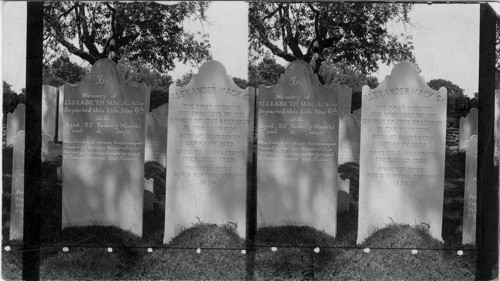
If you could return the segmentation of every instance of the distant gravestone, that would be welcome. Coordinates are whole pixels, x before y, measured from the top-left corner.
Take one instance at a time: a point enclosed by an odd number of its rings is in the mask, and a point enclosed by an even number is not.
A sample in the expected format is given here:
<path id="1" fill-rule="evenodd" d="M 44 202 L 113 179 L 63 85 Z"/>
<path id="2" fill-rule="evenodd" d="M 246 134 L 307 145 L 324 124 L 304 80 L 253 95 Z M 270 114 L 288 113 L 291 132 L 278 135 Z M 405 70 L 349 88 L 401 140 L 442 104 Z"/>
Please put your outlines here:
<path id="1" fill-rule="evenodd" d="M 236 86 L 221 63 L 212 60 L 202 64 L 198 74 L 193 76 L 188 85 L 179 88 L 172 84 L 169 90 L 167 164 L 164 244 L 174 237 L 181 228 L 189 227 L 198 222 L 217 223 L 235 223 L 240 236 L 245 237 L 246 221 L 246 200 L 248 143 L 252 142 L 254 89 L 243 90 Z"/>
<path id="2" fill-rule="evenodd" d="M 339 101 L 338 102 L 338 111 L 339 115 L 342 114 L 351 114 L 352 93 L 352 88 L 349 87 L 344 85 L 339 87 L 340 90 L 338 96 Z"/>
<path id="3" fill-rule="evenodd" d="M 58 88 L 58 127 L 57 125 L 58 131 L 58 137 L 57 141 L 62 141 L 63 137 L 63 122 L 64 94 L 64 85 L 59 87 Z"/>
<path id="4" fill-rule="evenodd" d="M 270 88 L 262 86 L 259 88 L 258 105 L 258 148 L 257 152 L 258 226 L 272 226 L 289 224 L 307 225 L 324 231 L 332 236 L 336 236 L 337 194 L 338 177 L 337 172 L 338 117 L 337 110 L 339 87 L 328 88 L 321 85 L 308 64 L 298 60 L 290 63 L 277 84 Z"/>
<path id="5" fill-rule="evenodd" d="M 6 145 L 13 145 L 14 141 L 14 139 L 20 131 L 25 130 L 25 117 L 26 115 L 25 104 L 19 103 L 13 113 L 8 113 L 7 116 L 6 140 Z"/>
<path id="6" fill-rule="evenodd" d="M 42 135 L 41 146 L 41 154 L 42 162 L 45 161 L 47 161 L 47 159 L 49 156 L 50 151 L 49 150 L 49 142 L 53 141 L 53 136 L 47 135 Z"/>
<path id="7" fill-rule="evenodd" d="M 163 104 L 158 107 L 151 110 L 151 113 L 154 114 L 160 125 L 167 127 L 168 127 L 168 103 L 164 104 Z"/>
<path id="8" fill-rule="evenodd" d="M 24 172 L 25 138 L 25 131 L 21 130 L 14 139 L 13 147 L 12 170 L 12 181 L 11 198 L 10 221 L 10 225 L 9 240 L 23 240 L 23 228 L 24 206 Z"/>
<path id="9" fill-rule="evenodd" d="M 154 180 L 153 178 L 147 179 L 149 180 L 144 179 L 144 211 L 151 211 L 153 210 L 154 200 Z"/>
<path id="10" fill-rule="evenodd" d="M 42 135 L 46 135 L 55 136 L 56 134 L 57 112 L 58 103 L 57 102 L 57 94 L 58 96 L 57 88 L 52 86 L 47 85 L 43 85 L 42 88 Z"/>
<path id="11" fill-rule="evenodd" d="M 150 113 L 146 113 L 146 127 L 145 150 L 145 162 L 152 161 L 159 163 L 166 167 L 167 161 L 167 157 L 166 153 L 167 147 L 167 141 L 168 127 L 160 125 L 154 114 Z"/>
<path id="12" fill-rule="evenodd" d="M 432 90 L 419 75 L 416 66 L 405 62 L 395 66 L 391 72 L 376 90 L 364 85 L 362 93 L 362 118 L 361 123 L 359 211 L 357 243 L 361 243 L 376 230 L 384 227 L 392 222 L 413 225 L 418 224 L 429 227 L 430 235 L 441 241 L 442 222 L 446 123 L 446 89 L 442 88 L 438 91 Z"/>
<path id="13" fill-rule="evenodd" d="M 144 187 L 144 152 L 145 118 L 144 103 L 147 86 L 140 84 L 135 87 L 127 83 L 113 61 L 106 59 L 101 59 L 94 64 L 90 74 L 77 86 L 66 84 L 64 89 L 63 142 L 63 204 L 62 227 L 94 225 L 113 225 L 132 232 L 137 235 L 142 236 L 142 222 Z"/>
<path id="14" fill-rule="evenodd" d="M 467 144 L 467 143 L 473 135 L 477 135 L 478 133 L 478 109 L 476 108 L 471 108 L 466 118 L 462 117 L 460 119 L 459 143 L 459 150 L 461 151 L 465 149 Z"/>
<path id="15" fill-rule="evenodd" d="M 354 115 L 350 114 L 340 114 L 339 123 L 339 134 L 338 161 L 339 165 L 351 162 L 359 163 L 360 143 L 360 128 L 356 120 Z"/>
<path id="16" fill-rule="evenodd" d="M 342 180 L 339 175 L 338 179 L 338 183 L 339 187 L 338 192 L 338 205 L 337 209 L 339 213 L 341 213 L 349 211 L 350 191 L 350 179 Z"/>
<path id="17" fill-rule="evenodd" d="M 476 222 L 477 200 L 477 149 L 478 135 L 473 135 L 467 143 L 466 152 L 465 183 L 464 200 L 463 226 L 462 237 L 462 244 L 475 244 L 476 240 Z"/>
<path id="18" fill-rule="evenodd" d="M 358 124 L 359 127 L 361 123 L 360 124 L 361 118 L 361 108 L 360 108 L 356 110 L 354 110 L 352 114 L 354 115 L 355 119 Z"/>

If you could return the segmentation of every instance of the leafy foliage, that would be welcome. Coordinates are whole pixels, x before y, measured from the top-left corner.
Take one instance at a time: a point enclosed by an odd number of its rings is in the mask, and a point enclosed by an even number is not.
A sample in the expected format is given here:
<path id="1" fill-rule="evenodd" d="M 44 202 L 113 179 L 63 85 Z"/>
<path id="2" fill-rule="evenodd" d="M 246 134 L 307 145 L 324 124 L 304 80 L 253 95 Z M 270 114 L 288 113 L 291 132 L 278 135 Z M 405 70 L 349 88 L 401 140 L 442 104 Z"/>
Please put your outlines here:
<path id="1" fill-rule="evenodd" d="M 18 95 L 12 89 L 12 85 L 11 85 L 5 81 L 3 81 L 3 114 L 7 116 L 7 113 L 12 113 L 15 109 L 18 103 Z"/>
<path id="2" fill-rule="evenodd" d="M 285 73 L 285 67 L 277 63 L 274 58 L 269 57 L 265 57 L 259 64 L 254 63 L 250 63 L 249 66 L 249 82 L 248 82 L 250 86 L 257 88 L 261 85 L 271 86 L 275 84 L 279 81 L 280 76 Z"/>
<path id="3" fill-rule="evenodd" d="M 174 58 L 183 63 L 197 63 L 209 57 L 208 49 L 209 45 L 207 36 L 203 34 L 193 34 L 186 31 L 183 26 L 183 21 L 195 16 L 202 21 L 206 20 L 205 11 L 208 6 L 208 2 L 184 2 L 174 5 L 163 5 L 153 2 L 135 2 L 131 3 L 117 2 L 66 2 L 53 1 L 45 3 L 44 18 L 44 44 L 55 53 L 59 53 L 63 50 L 75 55 L 92 64 L 97 60 L 103 58 L 110 58 L 116 62 L 123 57 L 132 61 L 142 59 L 158 70 L 164 72 L 171 70 L 174 66 Z"/>
<path id="4" fill-rule="evenodd" d="M 54 61 L 48 65 L 44 64 L 43 69 L 42 81 L 44 85 L 52 85 L 50 86 L 58 87 L 67 83 L 73 84 L 78 83 L 84 79 L 87 73 L 86 69 L 70 61 L 70 59 L 66 56 L 61 56 Z"/>
<path id="5" fill-rule="evenodd" d="M 299 59 L 311 64 L 315 73 L 319 73 L 322 63 L 327 60 L 333 63 L 346 62 L 357 71 L 367 74 L 378 70 L 378 60 L 388 64 L 395 61 L 413 60 L 411 36 L 401 35 L 402 41 L 398 36 L 391 34 L 387 31 L 386 24 L 393 20 L 409 23 L 408 13 L 412 6 L 408 4 L 356 3 L 277 3 L 256 2 L 250 4 L 249 14 L 250 46 L 251 50 L 257 53 L 261 53 L 266 50 L 288 61 Z"/>
<path id="6" fill-rule="evenodd" d="M 120 71 L 124 76 L 127 81 L 140 83 L 144 83 L 150 87 L 150 109 L 153 109 L 163 104 L 168 103 L 168 89 L 173 80 L 171 76 L 159 72 L 152 68 L 147 66 L 147 63 L 140 59 L 134 61 L 130 61 L 126 59 L 122 59 L 118 67 Z"/>
<path id="7" fill-rule="evenodd" d="M 443 79 L 433 79 L 428 82 L 429 87 L 430 87 L 435 90 L 439 90 L 441 87 L 445 87 L 447 90 L 448 96 L 453 98 L 464 97 L 464 89 L 461 88 L 457 85 L 447 80 Z"/>

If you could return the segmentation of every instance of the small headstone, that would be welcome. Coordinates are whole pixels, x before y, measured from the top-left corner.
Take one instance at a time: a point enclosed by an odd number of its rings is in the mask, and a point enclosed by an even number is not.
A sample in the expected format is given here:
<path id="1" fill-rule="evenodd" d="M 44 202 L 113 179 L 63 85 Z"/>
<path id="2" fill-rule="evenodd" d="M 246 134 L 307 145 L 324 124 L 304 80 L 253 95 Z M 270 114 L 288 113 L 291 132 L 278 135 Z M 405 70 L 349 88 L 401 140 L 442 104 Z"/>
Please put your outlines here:
<path id="1" fill-rule="evenodd" d="M 168 127 L 168 103 L 165 103 L 151 110 L 151 113 L 154 114 L 160 125 L 167 127 Z"/>
<path id="2" fill-rule="evenodd" d="M 356 120 L 354 115 L 350 114 L 340 114 L 339 125 L 339 140 L 338 157 L 339 165 L 350 162 L 359 163 L 360 143 L 360 128 Z"/>
<path id="3" fill-rule="evenodd" d="M 147 179 L 149 180 L 144 179 L 144 211 L 151 211 L 153 210 L 154 196 L 154 180 L 153 178 Z"/>
<path id="4" fill-rule="evenodd" d="M 467 143 L 473 135 L 477 135 L 478 133 L 478 109 L 476 108 L 471 108 L 466 118 L 462 117 L 460 119 L 459 148 L 460 151 L 465 150 Z"/>
<path id="5" fill-rule="evenodd" d="M 395 66 L 389 76 L 375 90 L 364 85 L 362 93 L 362 107 L 359 184 L 359 211 L 357 244 L 361 243 L 375 231 L 385 227 L 392 222 L 396 223 L 427 226 L 432 237 L 441 241 L 444 183 L 444 170 L 446 130 L 446 89 L 442 88 L 438 91 L 432 90 L 419 74 L 417 69 L 413 64 L 405 62 Z"/>
<path id="6" fill-rule="evenodd" d="M 358 126 L 361 126 L 361 108 L 354 110 L 352 114 L 354 115 L 355 119 L 358 124 Z"/>
<path id="7" fill-rule="evenodd" d="M 462 239 L 462 244 L 475 244 L 476 240 L 476 222 L 477 200 L 477 148 L 478 136 L 474 134 L 467 143 L 466 152 L 465 183 L 464 200 L 463 226 Z"/>
<path id="8" fill-rule="evenodd" d="M 57 125 L 58 131 L 58 137 L 57 141 L 62 141 L 63 139 L 63 122 L 64 94 L 64 85 L 58 88 L 58 127 Z"/>
<path id="9" fill-rule="evenodd" d="M 258 226 L 276 226 L 289 224 L 310 226 L 334 236 L 336 235 L 338 173 L 337 175 L 338 127 L 339 123 L 337 109 L 339 87 L 328 88 L 321 85 L 317 78 L 313 73 L 309 64 L 298 60 L 289 64 L 278 83 L 272 87 L 260 86 L 258 100 L 258 148 L 257 152 Z"/>
<path id="10" fill-rule="evenodd" d="M 181 228 L 189 227 L 198 222 L 223 224 L 231 222 L 237 225 L 236 230 L 241 237 L 245 237 L 246 221 L 246 200 L 248 144 L 252 142 L 253 117 L 254 90 L 249 88 L 244 90 L 237 87 L 220 62 L 210 61 L 203 64 L 187 85 L 179 88 L 172 84 L 169 90 L 169 102 L 166 191 L 165 214 L 165 228 L 164 243 L 169 242 Z"/>
<path id="11" fill-rule="evenodd" d="M 63 142 L 63 204 L 62 227 L 94 225 L 113 225 L 132 232 L 137 235 L 142 236 L 144 181 L 145 93 L 148 86 L 141 84 L 135 87 L 127 83 L 113 61 L 106 59 L 101 59 L 94 64 L 90 74 L 77 86 L 66 84 L 64 89 Z"/>
<path id="12" fill-rule="evenodd" d="M 11 198 L 10 221 L 10 227 L 9 240 L 23 240 L 23 228 L 24 206 L 24 165 L 25 143 L 25 131 L 21 130 L 14 139 L 13 147 L 12 170 L 12 181 Z"/>
<path id="13" fill-rule="evenodd" d="M 344 85 L 339 87 L 340 90 L 338 95 L 339 99 L 338 106 L 338 113 L 341 114 L 351 114 L 352 93 L 352 88 Z"/>
<path id="14" fill-rule="evenodd" d="M 42 135 L 46 135 L 55 136 L 56 132 L 57 112 L 57 106 L 58 108 L 57 99 L 57 94 L 58 96 L 57 88 L 52 86 L 47 85 L 43 85 L 42 88 Z"/>
<path id="15" fill-rule="evenodd" d="M 53 136 L 47 135 L 42 135 L 41 146 L 41 154 L 42 162 L 47 161 L 47 159 L 49 156 L 49 142 L 52 142 L 53 144 Z"/>
<path id="16" fill-rule="evenodd" d="M 57 173 L 57 180 L 58 182 L 62 182 L 62 166 L 58 166 L 56 169 Z"/>
<path id="17" fill-rule="evenodd" d="M 14 139 L 20 131 L 25 130 L 25 116 L 26 112 L 25 108 L 25 104 L 19 103 L 13 113 L 8 113 L 7 116 L 7 122 L 6 141 L 6 145 L 13 145 L 14 141 Z"/>
<path id="18" fill-rule="evenodd" d="M 161 164 L 166 168 L 167 157 L 166 153 L 167 147 L 167 141 L 168 127 L 160 125 L 154 114 L 150 113 L 146 113 L 146 127 L 145 150 L 145 162 L 153 161 Z"/>
<path id="19" fill-rule="evenodd" d="M 349 211 L 350 191 L 350 179 L 342 180 L 339 175 L 338 180 L 339 187 L 338 192 L 338 205 L 337 209 L 339 213 L 341 213 Z"/>

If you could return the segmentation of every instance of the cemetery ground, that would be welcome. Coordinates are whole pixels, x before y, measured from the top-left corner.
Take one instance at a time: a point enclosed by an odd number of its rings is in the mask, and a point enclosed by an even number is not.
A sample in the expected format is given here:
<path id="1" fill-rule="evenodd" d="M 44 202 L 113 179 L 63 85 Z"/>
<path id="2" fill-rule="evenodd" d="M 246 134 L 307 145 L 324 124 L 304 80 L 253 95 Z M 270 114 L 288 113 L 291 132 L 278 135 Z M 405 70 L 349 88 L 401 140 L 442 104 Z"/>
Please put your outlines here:
<path id="1" fill-rule="evenodd" d="M 413 227 L 393 224 L 376 232 L 361 245 L 356 245 L 358 185 L 359 166 L 355 163 L 348 163 L 339 167 L 340 177 L 351 179 L 351 196 L 349 212 L 338 215 L 338 229 L 336 239 L 314 228 L 289 225 L 279 227 L 259 228 L 256 239 L 255 274 L 257 280 L 414 280 L 474 280 L 475 256 L 474 246 L 461 246 L 464 181 L 464 154 L 446 154 L 446 174 L 443 235 L 444 243 L 435 240 L 428 235 L 424 225 Z M 176 229 L 178 234 L 169 244 L 163 245 L 165 167 L 153 162 L 147 162 L 145 166 L 145 178 L 154 178 L 154 209 L 144 213 L 144 233 L 142 238 L 115 227 L 104 227 L 96 226 L 61 229 L 61 183 L 57 181 L 56 170 L 58 162 L 43 162 L 41 201 L 41 260 L 40 271 L 42 279 L 53 280 L 84 279 L 88 280 L 101 279 L 145 280 L 160 279 L 199 279 L 232 280 L 245 278 L 246 256 L 240 250 L 244 248 L 244 240 L 236 233 L 234 224 L 218 225 L 200 222 L 187 229 Z M 3 213 L 2 277 L 7 280 L 20 279 L 22 266 L 21 241 L 8 241 L 9 225 L 12 148 L 3 148 Z M 435 250 L 420 250 L 415 254 L 410 253 L 412 248 L 422 248 Z M 456 250 L 445 249 L 463 249 L 463 255 L 458 255 Z M 315 246 L 320 248 L 318 254 L 314 250 Z M 10 252 L 4 249 L 10 244 Z M 363 248 L 371 248 L 368 254 Z M 64 252 L 62 247 L 67 247 L 68 251 Z"/>

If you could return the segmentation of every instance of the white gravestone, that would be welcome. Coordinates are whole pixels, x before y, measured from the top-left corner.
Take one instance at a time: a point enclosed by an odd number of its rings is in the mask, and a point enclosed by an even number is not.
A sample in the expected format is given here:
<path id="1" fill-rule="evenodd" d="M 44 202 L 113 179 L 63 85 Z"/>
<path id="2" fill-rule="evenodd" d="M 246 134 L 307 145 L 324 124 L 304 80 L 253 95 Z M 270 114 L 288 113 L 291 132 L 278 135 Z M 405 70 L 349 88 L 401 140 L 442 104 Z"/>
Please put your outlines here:
<path id="1" fill-rule="evenodd" d="M 166 167 L 167 161 L 167 157 L 166 153 L 167 147 L 167 141 L 168 127 L 160 125 L 154 114 L 150 113 L 146 113 L 146 128 L 145 151 L 145 162 L 153 161 L 162 164 L 163 167 Z"/>
<path id="2" fill-rule="evenodd" d="M 462 244 L 475 244 L 476 240 L 476 223 L 477 201 L 477 149 L 478 135 L 473 135 L 467 143 L 466 150 L 465 184 L 464 199 L 463 225 L 462 230 Z"/>
<path id="3" fill-rule="evenodd" d="M 57 88 L 52 86 L 46 85 L 42 85 L 42 135 L 46 135 L 55 136 L 56 132 L 57 114 L 57 109 L 58 105 L 57 100 L 58 93 Z"/>
<path id="4" fill-rule="evenodd" d="M 361 243 L 375 231 L 384 227 L 392 222 L 396 223 L 427 226 L 432 236 L 441 241 L 444 183 L 446 116 L 446 89 L 442 88 L 438 91 L 431 89 L 419 75 L 417 69 L 413 64 L 405 62 L 395 66 L 389 76 L 375 90 L 364 85 L 362 93 L 362 110 L 361 129 L 359 210 L 357 243 Z"/>
<path id="5" fill-rule="evenodd" d="M 154 202 L 154 180 L 153 178 L 147 179 L 149 180 L 144 179 L 144 211 L 151 211 L 153 210 Z"/>
<path id="6" fill-rule="evenodd" d="M 198 222 L 215 223 L 233 223 L 237 225 L 236 230 L 241 237 L 245 237 L 246 223 L 246 198 L 248 149 L 253 127 L 253 110 L 254 93 L 253 89 L 244 90 L 237 87 L 220 62 L 210 61 L 202 64 L 198 74 L 193 76 L 188 85 L 179 88 L 172 84 L 169 91 L 167 163 L 164 243 L 168 242 L 183 228 L 187 228 Z"/>
<path id="7" fill-rule="evenodd" d="M 477 135 L 478 133 L 478 109 L 476 108 L 471 108 L 468 114 L 465 118 L 463 117 L 460 118 L 459 144 L 459 150 L 461 151 L 465 149 L 467 144 L 467 143 L 473 135 Z"/>
<path id="8" fill-rule="evenodd" d="M 337 173 L 338 115 L 337 111 L 339 87 L 328 88 L 321 85 L 308 64 L 298 60 L 289 64 L 278 83 L 270 88 L 260 85 L 257 106 L 258 114 L 257 187 L 258 226 L 276 226 L 289 224 L 310 226 L 324 231 L 330 235 L 336 236 L 338 174 Z"/>
<path id="9" fill-rule="evenodd" d="M 64 90 L 64 85 L 59 87 L 58 88 L 58 119 L 57 123 L 58 137 L 57 141 L 62 141 L 63 137 L 63 118 Z"/>
<path id="10" fill-rule="evenodd" d="M 42 162 L 47 161 L 47 158 L 49 158 L 49 152 L 50 154 L 49 147 L 49 142 L 52 142 L 53 144 L 53 136 L 47 135 L 42 135 L 41 146 L 41 156 Z"/>
<path id="11" fill-rule="evenodd" d="M 163 104 L 158 107 L 151 110 L 151 113 L 154 114 L 160 125 L 165 126 L 163 127 L 168 127 L 168 103 L 164 103 L 166 104 Z"/>
<path id="12" fill-rule="evenodd" d="M 338 192 L 338 212 L 341 213 L 349 211 L 350 191 L 350 179 L 342 180 L 339 175 L 338 180 L 339 187 Z"/>
<path id="13" fill-rule="evenodd" d="M 351 114 L 352 93 L 352 88 L 344 85 L 340 86 L 340 90 L 338 96 L 339 96 L 338 107 L 338 113 L 341 114 Z"/>
<path id="14" fill-rule="evenodd" d="M 23 229 L 24 207 L 24 166 L 25 144 L 25 131 L 21 130 L 14 139 L 13 148 L 12 181 L 11 197 L 10 220 L 10 225 L 9 240 L 23 240 Z"/>
<path id="15" fill-rule="evenodd" d="M 359 127 L 361 123 L 360 124 L 361 116 L 361 108 L 354 110 L 352 114 L 354 115 L 355 119 L 358 124 Z"/>
<path id="16" fill-rule="evenodd" d="M 338 157 L 339 165 L 351 162 L 359 163 L 360 143 L 360 128 L 356 120 L 354 115 L 350 114 L 340 114 L 339 123 L 339 148 Z"/>
<path id="17" fill-rule="evenodd" d="M 13 113 L 8 113 L 7 116 L 7 122 L 6 141 L 6 145 L 13 145 L 14 141 L 14 139 L 20 131 L 25 130 L 25 117 L 26 115 L 25 104 L 19 103 Z"/>
<path id="18" fill-rule="evenodd" d="M 144 181 L 145 95 L 147 85 L 139 84 L 135 87 L 127 83 L 114 62 L 107 59 L 101 59 L 94 64 L 90 73 L 78 86 L 65 85 L 64 93 L 63 156 L 63 206 L 62 227 L 94 225 L 114 225 L 142 237 Z"/>

